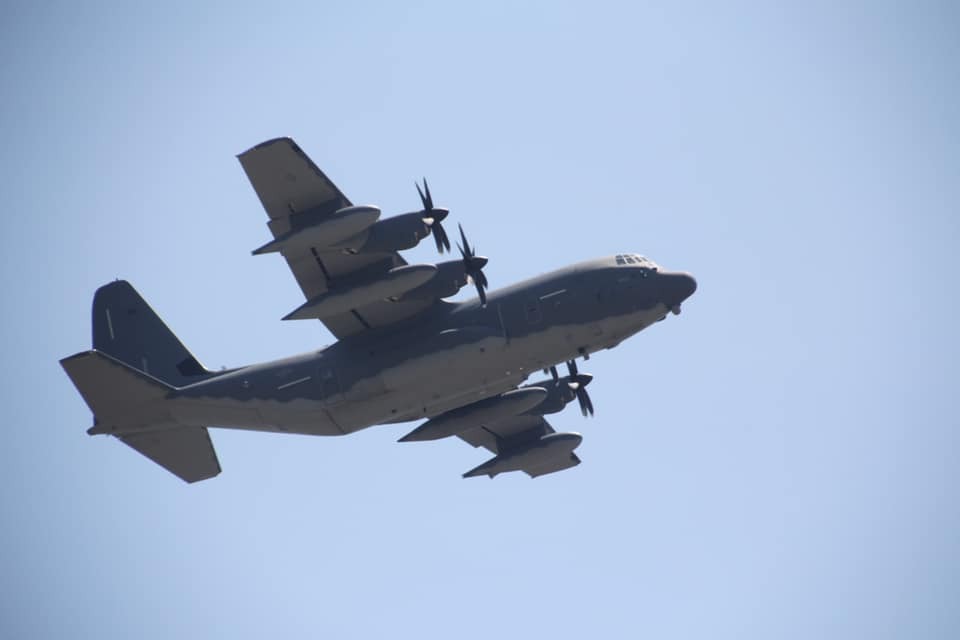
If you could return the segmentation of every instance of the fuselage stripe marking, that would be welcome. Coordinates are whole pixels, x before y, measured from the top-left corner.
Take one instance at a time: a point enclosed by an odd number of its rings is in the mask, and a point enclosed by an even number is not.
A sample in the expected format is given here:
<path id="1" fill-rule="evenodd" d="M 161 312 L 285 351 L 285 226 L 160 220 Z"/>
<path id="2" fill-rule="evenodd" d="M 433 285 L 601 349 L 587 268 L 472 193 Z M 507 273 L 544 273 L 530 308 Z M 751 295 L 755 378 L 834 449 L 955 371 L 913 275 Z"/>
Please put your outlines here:
<path id="1" fill-rule="evenodd" d="M 312 379 L 312 376 L 306 376 L 296 380 L 286 383 L 277 387 L 278 390 L 282 390 L 308 381 Z"/>
<path id="2" fill-rule="evenodd" d="M 110 309 L 106 307 L 105 312 L 109 334 L 111 340 L 115 340 L 115 336 L 111 318 Z"/>
<path id="3" fill-rule="evenodd" d="M 561 295 L 568 291 L 565 289 L 560 289 L 544 295 L 539 298 L 542 302 L 553 297 Z"/>

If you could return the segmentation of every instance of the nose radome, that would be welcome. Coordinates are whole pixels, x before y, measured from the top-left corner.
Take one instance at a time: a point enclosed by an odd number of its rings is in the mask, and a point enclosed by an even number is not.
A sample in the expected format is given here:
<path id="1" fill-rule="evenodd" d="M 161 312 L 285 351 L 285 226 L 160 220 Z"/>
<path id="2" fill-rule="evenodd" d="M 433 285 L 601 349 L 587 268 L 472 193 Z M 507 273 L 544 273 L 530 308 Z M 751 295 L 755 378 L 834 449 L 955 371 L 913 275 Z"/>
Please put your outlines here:
<path id="1" fill-rule="evenodd" d="M 680 304 L 692 295 L 697 290 L 697 282 L 691 274 L 683 272 L 664 274 L 668 280 L 668 285 L 665 292 L 666 301 L 670 307 Z"/>
<path id="2" fill-rule="evenodd" d="M 697 283 L 694 277 L 688 273 L 679 274 L 681 281 L 681 288 L 683 292 L 683 298 L 684 300 L 691 296 L 697 289 Z"/>

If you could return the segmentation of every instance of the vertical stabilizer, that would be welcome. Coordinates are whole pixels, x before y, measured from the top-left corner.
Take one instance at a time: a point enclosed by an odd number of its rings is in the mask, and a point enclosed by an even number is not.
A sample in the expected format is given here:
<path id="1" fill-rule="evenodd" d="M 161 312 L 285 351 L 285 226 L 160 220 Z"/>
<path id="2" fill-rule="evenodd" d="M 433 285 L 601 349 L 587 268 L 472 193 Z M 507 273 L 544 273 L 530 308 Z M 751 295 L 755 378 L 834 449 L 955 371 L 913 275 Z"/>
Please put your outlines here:
<path id="1" fill-rule="evenodd" d="M 213 374 L 202 366 L 129 283 L 121 279 L 101 287 L 95 294 L 92 311 L 93 345 L 94 349 L 176 387 L 188 385 Z"/>

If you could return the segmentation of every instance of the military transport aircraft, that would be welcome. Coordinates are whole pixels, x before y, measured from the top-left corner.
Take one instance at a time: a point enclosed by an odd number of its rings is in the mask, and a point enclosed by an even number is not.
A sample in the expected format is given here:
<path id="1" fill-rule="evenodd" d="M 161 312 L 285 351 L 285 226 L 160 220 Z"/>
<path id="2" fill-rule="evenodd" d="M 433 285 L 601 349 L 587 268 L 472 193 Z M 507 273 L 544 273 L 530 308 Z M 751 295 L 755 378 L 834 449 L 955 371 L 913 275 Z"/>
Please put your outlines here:
<path id="1" fill-rule="evenodd" d="M 418 186 L 422 209 L 382 220 L 378 207 L 354 205 L 289 137 L 264 142 L 239 155 L 239 160 L 268 215 L 273 239 L 252 253 L 279 253 L 286 259 L 307 300 L 283 319 L 320 319 L 339 341 L 325 349 L 270 362 L 215 372 L 205 369 L 126 281 L 114 281 L 95 292 L 92 311 L 93 347 L 60 362 L 95 416 L 89 434 L 110 434 L 189 483 L 210 478 L 221 472 L 207 426 L 314 435 L 342 435 L 380 424 L 428 419 L 399 440 L 407 443 L 455 436 L 495 456 L 462 475 L 469 477 L 523 471 L 533 477 L 570 468 L 581 462 L 574 452 L 582 440 L 578 433 L 556 433 L 544 416 L 558 412 L 575 399 L 585 417 L 595 411 L 585 388 L 593 377 L 577 370 L 576 359 L 609 348 L 679 309 L 697 287 L 691 274 L 664 271 L 647 258 L 630 252 L 583 262 L 487 294 L 486 258 L 478 256 L 460 228 L 459 258 L 434 264 L 409 264 L 399 255 L 431 234 L 441 254 L 451 248 L 443 223 L 449 211 L 435 206 L 428 185 Z M 472 282 L 479 297 L 459 303 L 444 301 Z M 524 384 L 532 373 L 544 370 L 544 379 Z M 559 363 L 566 363 L 567 375 L 557 373 Z"/>

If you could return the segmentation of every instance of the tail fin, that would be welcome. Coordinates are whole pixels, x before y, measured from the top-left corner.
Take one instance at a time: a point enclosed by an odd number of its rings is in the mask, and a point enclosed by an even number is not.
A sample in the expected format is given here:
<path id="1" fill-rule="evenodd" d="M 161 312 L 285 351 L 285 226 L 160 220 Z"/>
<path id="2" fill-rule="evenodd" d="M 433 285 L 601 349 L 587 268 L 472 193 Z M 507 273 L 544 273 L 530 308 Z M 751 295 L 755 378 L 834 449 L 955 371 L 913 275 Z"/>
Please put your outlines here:
<path id="1" fill-rule="evenodd" d="M 205 369 L 170 330 L 130 284 L 125 281 L 115 281 L 98 289 L 94 297 L 92 312 L 93 349 L 61 360 L 61 364 L 94 414 L 94 426 L 87 432 L 110 434 L 186 481 L 193 482 L 216 476 L 221 470 L 206 427 L 178 425 L 170 413 L 168 396 L 177 387 L 185 386 L 216 374 Z"/>
<path id="2" fill-rule="evenodd" d="M 167 398 L 174 387 L 99 351 L 85 351 L 61 360 L 62 366 L 94 414 L 95 425 L 88 431 L 91 435 L 102 433 L 115 435 L 123 442 L 186 481 L 191 482 L 210 478 L 220 473 L 220 467 L 206 428 L 180 425 L 175 422 L 169 412 Z"/>
<path id="3" fill-rule="evenodd" d="M 166 383 L 178 387 L 187 385 L 214 374 L 203 367 L 163 322 L 154 311 L 128 282 L 119 280 L 103 286 L 95 293 L 92 310 L 93 348 Z"/>

